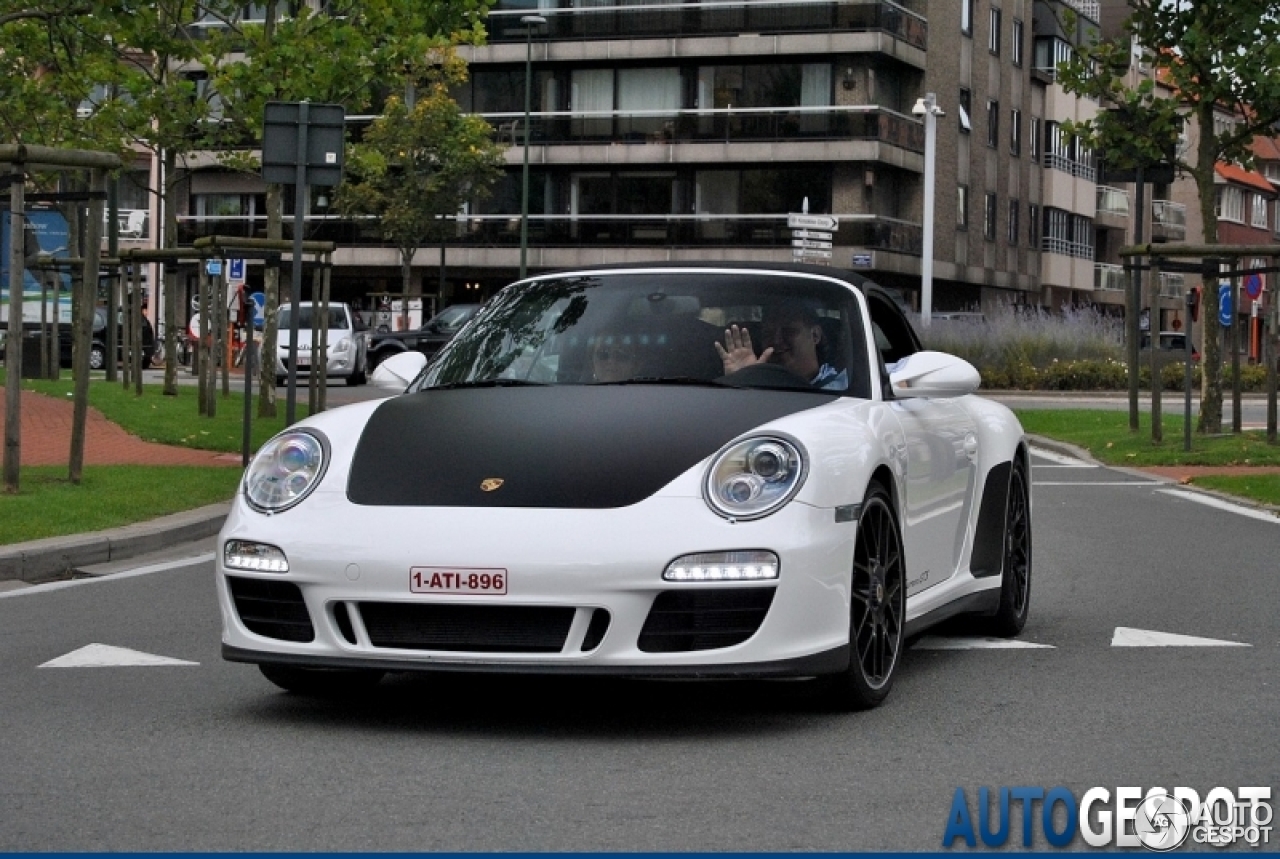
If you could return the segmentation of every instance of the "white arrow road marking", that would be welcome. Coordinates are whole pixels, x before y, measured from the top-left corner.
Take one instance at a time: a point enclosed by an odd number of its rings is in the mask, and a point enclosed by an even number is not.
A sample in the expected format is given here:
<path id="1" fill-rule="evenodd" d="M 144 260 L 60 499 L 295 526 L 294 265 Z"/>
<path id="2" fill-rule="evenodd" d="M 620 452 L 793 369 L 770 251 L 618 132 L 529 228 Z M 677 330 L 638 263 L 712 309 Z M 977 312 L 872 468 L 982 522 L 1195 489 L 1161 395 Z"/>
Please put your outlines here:
<path id="1" fill-rule="evenodd" d="M 1097 468 L 1097 464 L 1044 449 L 1032 447 L 1031 453 L 1034 457 L 1048 460 L 1057 464 L 1075 467 Z"/>
<path id="2" fill-rule="evenodd" d="M 1274 523 L 1280 523 L 1280 518 L 1269 512 L 1247 507 L 1218 498 L 1213 496 L 1191 491 L 1172 489 L 1162 489 L 1157 491 L 1180 499 L 1190 501 L 1263 521 Z"/>
<path id="3" fill-rule="evenodd" d="M 1056 649 L 1051 645 L 1013 639 L 989 637 L 955 637 L 925 636 L 914 645 L 912 649 L 943 650 L 995 649 Z"/>
<path id="4" fill-rule="evenodd" d="M 150 654 L 126 648 L 94 643 L 37 666 L 41 668 L 82 668 L 136 666 L 196 666 L 200 663 Z"/>
<path id="5" fill-rule="evenodd" d="M 1122 627 L 1116 627 L 1111 644 L 1114 647 L 1246 647 L 1253 646 L 1245 643 L 1213 639 L 1170 633 Z"/>

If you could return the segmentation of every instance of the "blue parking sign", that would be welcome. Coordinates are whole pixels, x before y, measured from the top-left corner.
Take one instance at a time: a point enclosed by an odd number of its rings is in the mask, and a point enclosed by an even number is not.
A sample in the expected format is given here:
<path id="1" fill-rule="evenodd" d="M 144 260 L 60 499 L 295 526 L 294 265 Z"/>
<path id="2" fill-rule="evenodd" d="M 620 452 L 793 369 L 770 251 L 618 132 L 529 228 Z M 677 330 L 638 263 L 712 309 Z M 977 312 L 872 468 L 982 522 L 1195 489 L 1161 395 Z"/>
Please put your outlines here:
<path id="1" fill-rule="evenodd" d="M 1232 287 L 1230 283 L 1220 283 L 1219 288 L 1219 318 L 1220 324 L 1224 327 L 1229 327 L 1232 323 L 1234 313 L 1233 302 Z"/>
<path id="2" fill-rule="evenodd" d="M 245 259 L 229 259 L 229 272 L 228 276 L 231 281 L 245 281 Z"/>

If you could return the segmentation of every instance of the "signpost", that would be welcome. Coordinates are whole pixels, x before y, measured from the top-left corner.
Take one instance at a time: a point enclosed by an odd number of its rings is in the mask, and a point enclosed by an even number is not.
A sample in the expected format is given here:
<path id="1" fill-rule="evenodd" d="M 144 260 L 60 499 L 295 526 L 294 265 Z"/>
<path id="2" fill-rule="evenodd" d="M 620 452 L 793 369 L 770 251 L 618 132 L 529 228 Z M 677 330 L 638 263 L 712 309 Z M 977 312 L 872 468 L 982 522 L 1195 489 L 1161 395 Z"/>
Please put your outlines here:
<path id="1" fill-rule="evenodd" d="M 828 215 L 812 215 L 805 213 L 789 213 L 787 223 L 792 235 L 791 243 L 793 260 L 828 260 L 832 258 L 832 245 L 833 233 L 838 230 L 838 218 Z"/>
<path id="2" fill-rule="evenodd" d="M 1244 284 L 1247 295 L 1252 299 L 1256 300 L 1259 299 L 1263 290 L 1263 284 L 1261 275 L 1257 273 L 1253 273 L 1246 276 L 1244 280 Z"/>
<path id="3" fill-rule="evenodd" d="M 1221 282 L 1219 286 L 1219 322 L 1224 327 L 1230 327 L 1234 316 L 1233 309 L 1232 285 L 1228 282 Z"/>
<path id="4" fill-rule="evenodd" d="M 295 310 L 290 316 L 288 381 L 286 407 L 286 423 L 292 425 L 295 417 L 299 307 L 301 303 L 302 249 L 305 216 L 308 209 L 308 192 L 311 185 L 333 187 L 342 181 L 345 120 L 345 108 L 335 104 L 315 104 L 304 102 L 271 102 L 266 105 L 262 157 L 262 176 L 267 183 L 294 184 L 295 194 L 290 302 Z"/>

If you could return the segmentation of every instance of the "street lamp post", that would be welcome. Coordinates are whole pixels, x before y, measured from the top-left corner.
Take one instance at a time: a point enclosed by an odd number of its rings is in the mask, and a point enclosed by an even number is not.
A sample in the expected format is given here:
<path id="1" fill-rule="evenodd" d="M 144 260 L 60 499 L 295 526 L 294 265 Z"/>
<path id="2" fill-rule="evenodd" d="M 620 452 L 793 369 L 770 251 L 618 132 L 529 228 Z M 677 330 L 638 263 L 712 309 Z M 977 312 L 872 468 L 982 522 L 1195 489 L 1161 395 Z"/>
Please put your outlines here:
<path id="1" fill-rule="evenodd" d="M 931 323 L 932 301 L 933 245 L 936 144 L 936 118 L 946 114 L 937 106 L 935 94 L 931 92 L 918 99 L 912 110 L 912 114 L 923 117 L 925 134 L 925 147 L 922 256 L 921 273 L 921 325 L 927 328 Z"/>
<path id="2" fill-rule="evenodd" d="M 544 17 L 536 15 L 521 16 L 520 22 L 526 27 L 526 48 L 525 93 L 523 131 L 523 165 L 522 176 L 520 258 L 519 277 L 523 279 L 527 272 L 528 224 L 529 179 L 529 144 L 530 138 L 529 129 L 531 106 L 532 76 L 532 35 L 534 27 L 541 27 L 547 23 Z"/>

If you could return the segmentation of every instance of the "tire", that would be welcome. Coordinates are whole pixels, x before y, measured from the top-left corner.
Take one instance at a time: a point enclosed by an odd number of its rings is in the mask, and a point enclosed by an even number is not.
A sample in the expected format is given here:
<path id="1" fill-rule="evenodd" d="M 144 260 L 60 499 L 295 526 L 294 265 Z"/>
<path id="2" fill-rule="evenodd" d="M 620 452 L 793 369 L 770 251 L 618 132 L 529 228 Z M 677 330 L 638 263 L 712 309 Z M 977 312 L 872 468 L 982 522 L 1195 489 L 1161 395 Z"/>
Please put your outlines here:
<path id="1" fill-rule="evenodd" d="M 274 664 L 260 664 L 259 670 L 267 680 L 284 690 L 298 695 L 329 697 L 345 697 L 367 691 L 380 682 L 385 672 L 366 669 L 313 669 Z"/>
<path id="2" fill-rule="evenodd" d="M 879 706 L 889 695 L 900 658 L 905 649 L 906 587 L 905 562 L 901 534 L 888 491 L 877 482 L 868 488 L 858 521 L 851 581 L 850 640 L 850 662 L 844 673 L 819 678 L 821 697 L 828 707 L 843 712 L 865 710 Z"/>
<path id="3" fill-rule="evenodd" d="M 1014 637 L 1022 631 L 1029 613 L 1032 565 L 1032 541 L 1030 511 L 1030 497 L 1026 466 L 1021 458 L 1015 456 L 1011 472 L 1006 515 L 999 604 L 995 614 L 983 623 L 989 634 L 1001 637 Z"/>
<path id="4" fill-rule="evenodd" d="M 104 370 L 106 363 L 106 356 L 105 349 L 101 344 L 92 343 L 89 353 L 89 366 L 91 370 Z"/>

